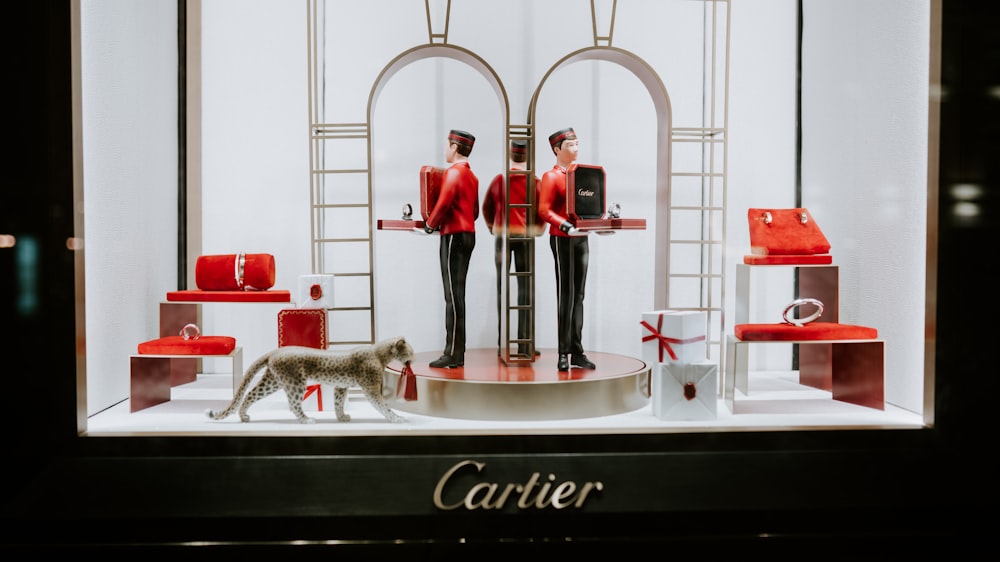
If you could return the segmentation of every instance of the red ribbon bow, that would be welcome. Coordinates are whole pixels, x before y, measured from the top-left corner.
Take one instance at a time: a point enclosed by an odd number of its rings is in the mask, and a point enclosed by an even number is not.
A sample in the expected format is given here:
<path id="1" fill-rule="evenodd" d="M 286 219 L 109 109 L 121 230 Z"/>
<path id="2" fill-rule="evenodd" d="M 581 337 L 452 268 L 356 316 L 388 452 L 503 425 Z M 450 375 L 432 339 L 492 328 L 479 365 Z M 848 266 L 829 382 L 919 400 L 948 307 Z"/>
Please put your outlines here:
<path id="1" fill-rule="evenodd" d="M 317 407 L 318 411 L 323 411 L 322 389 L 320 384 L 314 384 L 312 385 L 307 385 L 306 390 L 303 397 L 303 401 L 307 399 L 311 395 L 316 392 L 317 398 Z"/>
<path id="2" fill-rule="evenodd" d="M 646 342 L 655 339 L 659 341 L 658 352 L 658 358 L 659 362 L 663 362 L 663 351 L 666 350 L 672 360 L 677 360 L 677 357 L 670 345 L 671 343 L 678 344 L 683 344 L 706 340 L 704 335 L 692 338 L 684 339 L 670 338 L 663 335 L 662 331 L 663 313 L 658 316 L 657 328 L 653 328 L 649 323 L 644 320 L 639 323 L 653 334 L 642 337 L 642 342 Z"/>

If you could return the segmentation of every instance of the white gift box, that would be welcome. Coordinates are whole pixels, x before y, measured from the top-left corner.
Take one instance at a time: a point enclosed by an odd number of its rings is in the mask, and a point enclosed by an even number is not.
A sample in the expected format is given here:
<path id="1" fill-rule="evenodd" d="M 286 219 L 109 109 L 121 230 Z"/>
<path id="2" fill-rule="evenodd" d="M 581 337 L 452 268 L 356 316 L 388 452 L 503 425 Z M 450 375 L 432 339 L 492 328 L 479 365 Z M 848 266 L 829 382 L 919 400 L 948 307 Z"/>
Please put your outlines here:
<path id="1" fill-rule="evenodd" d="M 297 308 L 333 308 L 333 302 L 334 290 L 333 286 L 334 276 L 331 274 L 312 274 L 308 275 L 300 275 L 298 281 L 298 289 L 296 303 Z"/>
<path id="2" fill-rule="evenodd" d="M 651 370 L 651 392 L 653 413 L 657 418 L 667 421 L 706 420 L 717 419 L 718 381 L 718 365 L 707 360 L 695 363 L 660 363 Z"/>
<path id="3" fill-rule="evenodd" d="M 643 313 L 641 322 L 642 344 L 642 357 L 645 363 L 653 367 L 659 363 L 689 363 L 705 361 L 707 355 L 706 333 L 707 329 L 707 313 L 703 311 L 681 311 L 663 310 Z"/>

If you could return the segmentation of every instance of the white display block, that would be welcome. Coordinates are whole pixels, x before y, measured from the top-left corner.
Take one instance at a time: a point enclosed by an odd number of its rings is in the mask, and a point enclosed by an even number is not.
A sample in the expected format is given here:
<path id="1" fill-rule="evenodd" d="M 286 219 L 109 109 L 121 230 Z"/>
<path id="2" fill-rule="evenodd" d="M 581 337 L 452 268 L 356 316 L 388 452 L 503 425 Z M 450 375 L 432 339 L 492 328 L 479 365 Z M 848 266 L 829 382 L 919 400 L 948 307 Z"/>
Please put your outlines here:
<path id="1" fill-rule="evenodd" d="M 661 363 L 651 370 L 651 380 L 652 408 L 654 416 L 665 421 L 711 420 L 717 418 L 717 394 L 719 370 L 717 364 L 707 361 L 694 363 Z"/>
<path id="2" fill-rule="evenodd" d="M 664 311 L 643 312 L 641 326 L 642 348 L 642 358 L 647 365 L 654 366 L 660 363 L 692 363 L 706 360 L 707 354 L 706 332 L 707 328 L 707 313 L 703 311 L 688 311 L 662 310 Z"/>
<path id="3" fill-rule="evenodd" d="M 298 288 L 296 302 L 296 307 L 301 308 L 321 308 L 328 309 L 333 308 L 334 284 L 334 276 L 331 274 L 311 274 L 309 275 L 300 275 L 298 281 Z"/>

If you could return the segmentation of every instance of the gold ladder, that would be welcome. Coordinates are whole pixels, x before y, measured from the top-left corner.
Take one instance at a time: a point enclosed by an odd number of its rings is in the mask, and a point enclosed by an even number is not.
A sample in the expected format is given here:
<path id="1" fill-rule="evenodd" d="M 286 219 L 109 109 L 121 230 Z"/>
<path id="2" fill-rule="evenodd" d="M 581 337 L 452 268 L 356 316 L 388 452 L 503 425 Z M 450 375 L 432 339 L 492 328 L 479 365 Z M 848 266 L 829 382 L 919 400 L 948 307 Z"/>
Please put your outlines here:
<path id="1" fill-rule="evenodd" d="M 501 309 L 500 325 L 502 346 L 500 351 L 502 359 L 509 364 L 525 364 L 534 362 L 535 337 L 535 238 L 532 234 L 537 220 L 537 202 L 535 197 L 534 138 L 532 125 L 508 125 L 508 136 L 506 145 L 508 166 L 504 200 L 505 204 L 504 245 L 501 268 L 506 274 L 501 276 L 501 298 L 503 302 Z M 523 242 L 528 246 L 528 270 L 520 272 L 515 271 L 510 262 L 510 245 L 512 241 Z M 509 169 L 510 145 L 513 140 L 526 141 L 528 156 L 524 170 Z M 513 175 L 523 175 L 527 176 L 526 202 L 522 204 L 511 204 L 509 191 L 510 183 L 509 178 Z M 524 209 L 527 217 L 526 233 L 512 235 L 510 227 L 511 210 Z M 521 311 L 525 311 L 527 327 L 527 337 L 523 339 L 511 335 L 512 315 L 518 319 Z M 526 304 L 520 305 L 517 298 L 512 299 L 512 287 L 518 287 L 517 280 L 522 277 L 527 278 L 528 296 Z M 527 346 L 526 353 L 516 353 L 517 346 Z M 513 343 L 515 351 L 510 350 Z"/>
<path id="2" fill-rule="evenodd" d="M 375 340 L 374 277 L 373 272 L 374 254 L 372 230 L 372 197 L 370 167 L 369 126 L 365 123 L 315 123 L 311 124 L 310 145 L 311 184 L 310 207 L 312 262 L 313 274 L 334 274 L 334 307 L 328 310 L 328 345 L 372 344 Z"/>

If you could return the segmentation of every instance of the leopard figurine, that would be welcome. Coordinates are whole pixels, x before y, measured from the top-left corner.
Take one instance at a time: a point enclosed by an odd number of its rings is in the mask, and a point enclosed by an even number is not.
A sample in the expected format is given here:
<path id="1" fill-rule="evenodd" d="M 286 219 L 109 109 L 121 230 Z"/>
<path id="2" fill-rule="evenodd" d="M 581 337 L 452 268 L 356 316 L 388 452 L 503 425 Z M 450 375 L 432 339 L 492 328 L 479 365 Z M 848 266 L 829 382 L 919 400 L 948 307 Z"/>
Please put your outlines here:
<path id="1" fill-rule="evenodd" d="M 378 342 L 369 346 L 362 346 L 346 352 L 337 352 L 301 346 L 284 346 L 270 351 L 259 358 L 246 370 L 242 381 L 230 404 L 222 411 L 205 410 L 206 415 L 212 420 L 220 420 L 230 415 L 239 407 L 239 415 L 242 422 L 250 421 L 247 411 L 251 405 L 279 390 L 284 390 L 291 410 L 300 423 L 310 424 L 316 421 L 303 412 L 302 401 L 308 382 L 324 383 L 333 386 L 335 411 L 338 421 L 347 422 L 352 418 L 344 410 L 348 387 L 360 387 L 371 405 L 390 422 L 399 423 L 407 420 L 391 409 L 382 393 L 384 370 L 394 360 L 409 366 L 414 356 L 413 349 L 404 338 L 398 337 Z M 266 370 L 258 383 L 247 392 L 253 378 L 260 369 Z"/>

